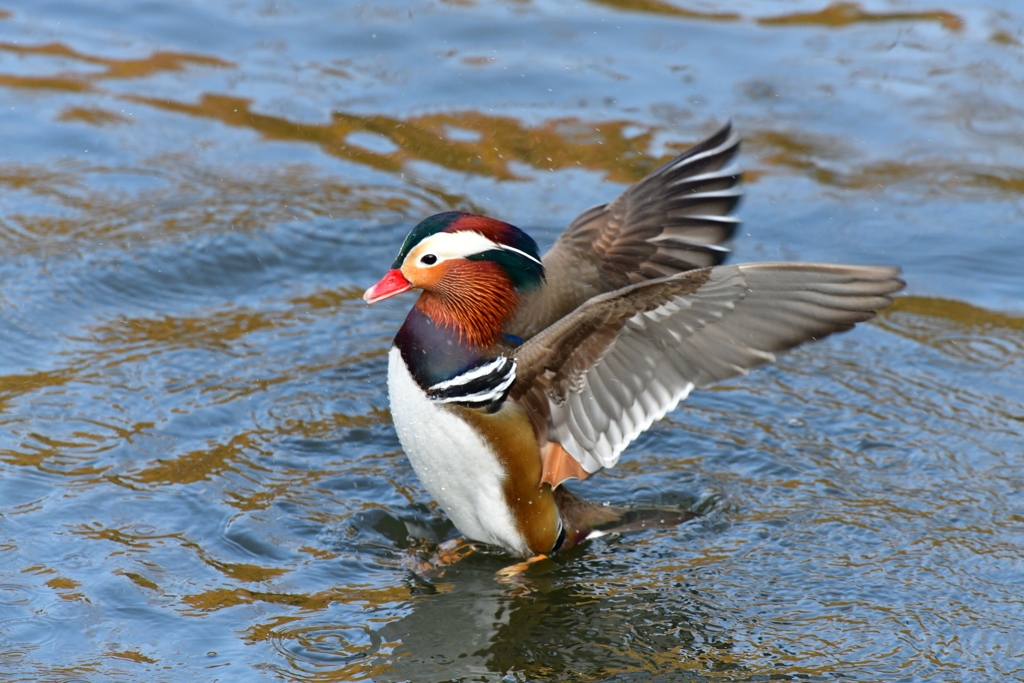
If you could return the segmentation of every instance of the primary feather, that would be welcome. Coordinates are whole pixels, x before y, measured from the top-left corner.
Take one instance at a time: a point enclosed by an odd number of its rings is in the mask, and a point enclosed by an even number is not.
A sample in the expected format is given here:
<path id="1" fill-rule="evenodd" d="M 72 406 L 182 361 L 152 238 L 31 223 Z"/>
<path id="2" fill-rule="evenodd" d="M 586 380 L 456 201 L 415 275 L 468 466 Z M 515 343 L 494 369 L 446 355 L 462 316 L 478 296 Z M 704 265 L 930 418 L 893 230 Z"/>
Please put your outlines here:
<path id="1" fill-rule="evenodd" d="M 642 281 L 721 263 L 730 250 L 721 245 L 732 236 L 740 221 L 731 214 L 742 197 L 741 173 L 731 164 L 739 150 L 740 140 L 728 123 L 711 136 L 665 164 L 620 194 L 614 201 L 584 211 L 566 229 L 543 258 L 547 281 L 544 287 L 524 298 L 521 312 L 509 326 L 510 333 L 526 339 L 571 312 L 591 297 Z"/>
<path id="2" fill-rule="evenodd" d="M 756 367 L 775 360 L 776 354 L 807 341 L 851 328 L 891 302 L 889 295 L 902 287 L 897 268 L 804 263 L 760 263 L 698 269 L 632 285 L 591 299 L 519 347 L 514 355 L 519 367 L 510 397 L 523 400 L 547 423 L 549 439 L 558 442 L 591 473 L 615 465 L 622 450 L 653 423 L 675 407 L 691 390 L 744 374 Z"/>

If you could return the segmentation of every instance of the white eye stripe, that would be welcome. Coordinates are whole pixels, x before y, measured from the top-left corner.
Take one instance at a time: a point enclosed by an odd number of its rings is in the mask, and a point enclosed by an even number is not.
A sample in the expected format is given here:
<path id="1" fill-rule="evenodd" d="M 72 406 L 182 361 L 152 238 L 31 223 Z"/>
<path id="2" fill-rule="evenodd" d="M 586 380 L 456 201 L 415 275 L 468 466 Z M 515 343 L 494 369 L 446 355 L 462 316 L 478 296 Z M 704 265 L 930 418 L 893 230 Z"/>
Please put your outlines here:
<path id="1" fill-rule="evenodd" d="M 543 265 L 540 260 L 527 253 L 513 247 L 509 246 L 501 245 L 497 245 L 499 249 L 512 252 L 517 253 L 538 264 L 539 265 Z"/>
<path id="2" fill-rule="evenodd" d="M 457 258 L 464 258 L 470 255 L 501 247 L 499 245 L 477 233 L 468 231 L 463 231 L 454 233 L 436 233 L 423 240 L 416 248 L 416 255 L 434 254 L 439 261 Z"/>
<path id="3" fill-rule="evenodd" d="M 431 254 L 437 257 L 437 263 L 445 260 L 459 258 L 465 258 L 472 255 L 495 249 L 513 252 L 521 255 L 538 264 L 543 265 L 540 260 L 521 250 L 497 243 L 473 231 L 464 230 L 452 233 L 437 233 L 426 238 L 417 246 L 413 253 L 418 262 L 422 255 Z"/>

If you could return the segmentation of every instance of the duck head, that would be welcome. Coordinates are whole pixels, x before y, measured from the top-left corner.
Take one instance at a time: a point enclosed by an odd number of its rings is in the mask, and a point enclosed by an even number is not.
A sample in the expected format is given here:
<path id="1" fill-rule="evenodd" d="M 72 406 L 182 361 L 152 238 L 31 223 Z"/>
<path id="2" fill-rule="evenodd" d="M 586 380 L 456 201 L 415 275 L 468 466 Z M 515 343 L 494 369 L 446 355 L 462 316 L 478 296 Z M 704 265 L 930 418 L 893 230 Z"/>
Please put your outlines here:
<path id="1" fill-rule="evenodd" d="M 515 314 L 523 293 L 539 286 L 544 278 L 544 270 L 535 241 L 515 226 L 483 216 L 464 212 L 446 212 L 426 218 L 410 232 L 389 272 L 376 284 L 364 293 L 364 300 L 372 304 L 414 288 L 424 290 L 415 306 L 438 324 L 453 330 L 464 343 L 483 348 L 493 345 L 500 336 L 505 323 Z"/>

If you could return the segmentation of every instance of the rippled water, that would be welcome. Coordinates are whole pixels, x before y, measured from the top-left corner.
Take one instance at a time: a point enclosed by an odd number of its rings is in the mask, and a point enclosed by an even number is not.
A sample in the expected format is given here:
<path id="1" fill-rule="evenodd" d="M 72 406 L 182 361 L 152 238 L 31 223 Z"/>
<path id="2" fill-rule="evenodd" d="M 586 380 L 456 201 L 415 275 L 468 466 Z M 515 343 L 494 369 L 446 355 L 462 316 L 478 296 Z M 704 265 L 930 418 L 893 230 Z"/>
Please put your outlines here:
<path id="1" fill-rule="evenodd" d="M 0 618 L 0 681 L 387 681 L 1010 680 L 1024 676 L 1024 57 L 1024 12 L 1017 2 L 901 1 L 827 5 L 826 1 L 546 0 L 338 3 L 0 1 Z M 878 321 L 796 353 L 742 381 L 698 394 L 639 440 L 616 468 L 576 488 L 593 499 L 697 507 L 707 514 L 680 528 L 602 539 L 534 568 L 519 586 L 495 580 L 510 559 L 496 551 L 472 555 L 432 583 L 415 579 L 401 565 L 413 537 L 440 540 L 457 534 L 416 481 L 390 426 L 384 383 L 386 349 L 412 298 L 367 309 L 358 296 L 385 271 L 406 231 L 424 215 L 451 207 L 479 210 L 518 224 L 548 244 L 579 210 L 600 202 L 728 117 L 742 134 L 748 186 L 734 260 L 790 259 L 902 264 L 907 293 Z"/>

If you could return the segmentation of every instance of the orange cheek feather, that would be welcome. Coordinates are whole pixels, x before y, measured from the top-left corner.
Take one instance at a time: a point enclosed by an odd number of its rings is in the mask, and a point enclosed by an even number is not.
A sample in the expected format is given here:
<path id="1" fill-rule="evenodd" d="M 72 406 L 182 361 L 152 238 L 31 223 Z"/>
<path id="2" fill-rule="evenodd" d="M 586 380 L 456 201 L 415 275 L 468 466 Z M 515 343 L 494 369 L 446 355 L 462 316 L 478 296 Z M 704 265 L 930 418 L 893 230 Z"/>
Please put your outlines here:
<path id="1" fill-rule="evenodd" d="M 511 318 L 519 304 L 519 297 L 508 277 L 498 264 L 484 261 L 477 262 L 459 259 L 447 261 L 430 268 L 408 267 L 408 273 L 404 267 L 403 272 L 414 285 L 424 289 L 424 293 L 417 305 L 433 319 L 456 330 L 462 339 L 475 346 L 485 348 L 494 344 L 500 336 L 506 322 Z"/>
<path id="2" fill-rule="evenodd" d="M 413 287 L 429 290 L 435 287 L 444 277 L 445 273 L 448 269 L 448 262 L 443 262 L 434 266 L 428 267 L 421 267 L 416 265 L 416 261 L 413 257 L 415 253 L 406 260 L 401 269 L 402 275 L 411 283 Z"/>

